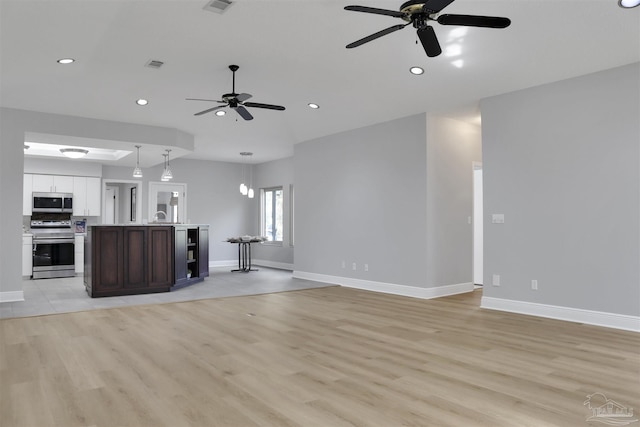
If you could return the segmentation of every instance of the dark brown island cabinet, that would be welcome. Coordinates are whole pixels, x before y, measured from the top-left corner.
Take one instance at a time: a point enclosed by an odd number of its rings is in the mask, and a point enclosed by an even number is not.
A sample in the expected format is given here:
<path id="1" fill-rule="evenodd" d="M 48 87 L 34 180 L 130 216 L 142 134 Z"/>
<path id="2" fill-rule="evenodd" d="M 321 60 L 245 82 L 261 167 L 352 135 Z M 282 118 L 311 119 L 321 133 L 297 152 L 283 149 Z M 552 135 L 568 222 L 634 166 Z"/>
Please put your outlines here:
<path id="1" fill-rule="evenodd" d="M 87 292 L 92 297 L 128 295 L 171 291 L 203 280 L 208 274 L 208 225 L 100 225 L 88 227 L 85 243 L 85 258 L 84 281 Z"/>

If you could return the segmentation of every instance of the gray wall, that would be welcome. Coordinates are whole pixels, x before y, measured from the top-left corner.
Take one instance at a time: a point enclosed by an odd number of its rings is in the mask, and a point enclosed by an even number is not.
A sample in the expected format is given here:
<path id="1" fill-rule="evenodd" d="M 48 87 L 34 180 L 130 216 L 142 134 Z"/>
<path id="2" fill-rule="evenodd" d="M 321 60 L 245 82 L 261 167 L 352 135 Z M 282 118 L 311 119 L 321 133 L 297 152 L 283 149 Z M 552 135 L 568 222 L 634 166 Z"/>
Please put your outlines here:
<path id="1" fill-rule="evenodd" d="M 481 160 L 480 127 L 449 119 L 421 114 L 321 138 L 296 145 L 294 159 L 296 187 L 295 196 L 296 245 L 295 250 L 295 270 L 299 272 L 422 288 L 433 288 L 452 285 L 472 285 L 472 226 L 467 220 L 472 214 L 472 196 L 473 162 Z M 386 286 L 385 290 L 393 292 L 395 288 Z M 357 270 L 352 270 L 352 263 L 356 263 Z M 370 270 L 362 269 L 366 262 Z"/>
<path id="2" fill-rule="evenodd" d="M 640 68 L 638 63 L 487 99 L 481 103 L 482 116 L 485 232 L 484 265 L 484 296 L 635 316 L 640 314 Z M 491 224 L 491 213 L 505 213 L 505 224 Z M 491 287 L 492 273 L 501 275 L 501 287 Z M 531 279 L 538 280 L 539 291 L 531 290 Z"/>
<path id="3" fill-rule="evenodd" d="M 456 120 L 432 116 L 428 116 L 427 128 L 427 283 L 431 286 L 439 286 L 472 282 L 472 261 L 473 227 L 469 220 L 473 212 L 473 164 L 482 160 L 481 127 Z"/>
<path id="4" fill-rule="evenodd" d="M 292 268 L 294 261 L 294 249 L 291 243 L 291 187 L 294 182 L 294 166 L 293 157 L 287 158 L 259 164 L 253 166 L 253 186 L 256 191 L 251 207 L 251 212 L 253 228 L 250 235 L 260 235 L 260 188 L 265 188 L 282 186 L 284 195 L 283 229 L 283 241 L 282 245 L 265 244 L 252 246 L 253 258 L 258 261 L 273 266 L 287 267 Z"/>
<path id="5" fill-rule="evenodd" d="M 421 114 L 297 144 L 294 149 L 296 250 L 295 257 L 295 270 L 305 272 L 419 287 L 426 287 L 425 261 L 426 257 L 426 115 Z M 365 263 L 369 265 L 369 272 L 362 270 Z M 351 264 L 356 262 L 357 270 L 352 271 Z M 342 261 L 346 262 L 346 268 L 342 268 Z"/>
<path id="6" fill-rule="evenodd" d="M 238 189 L 241 172 L 241 165 L 236 163 L 205 161 L 184 159 L 175 159 L 170 162 L 174 178 L 171 182 L 187 184 L 187 219 L 194 224 L 210 224 L 209 243 L 209 262 L 225 264 L 225 262 L 237 260 L 237 247 L 225 241 L 229 237 L 251 234 L 254 227 L 250 200 L 240 194 Z M 148 190 L 150 181 L 158 182 L 162 171 L 162 164 L 158 167 L 143 169 L 142 188 L 143 218 L 148 218 Z M 132 168 L 103 167 L 103 179 L 131 179 Z"/>

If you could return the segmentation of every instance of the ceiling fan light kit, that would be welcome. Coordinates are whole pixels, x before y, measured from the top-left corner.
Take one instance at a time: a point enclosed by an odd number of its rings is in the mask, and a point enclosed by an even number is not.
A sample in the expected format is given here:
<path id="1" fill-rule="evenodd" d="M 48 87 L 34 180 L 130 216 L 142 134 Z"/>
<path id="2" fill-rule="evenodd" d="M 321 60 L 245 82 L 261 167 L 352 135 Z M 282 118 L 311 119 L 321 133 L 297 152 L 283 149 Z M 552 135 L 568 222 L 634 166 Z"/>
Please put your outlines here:
<path id="1" fill-rule="evenodd" d="M 389 16 L 402 19 L 408 23 L 398 24 L 377 32 L 347 45 L 346 48 L 354 48 L 411 25 L 417 30 L 417 35 L 428 57 L 437 57 L 442 51 L 433 27 L 429 24 L 430 20 L 441 25 L 451 25 L 493 28 L 507 28 L 511 22 L 509 18 L 486 16 L 451 14 L 438 15 L 440 11 L 455 0 L 411 0 L 402 4 L 399 11 L 360 6 L 346 6 L 344 10 Z"/>
<path id="2" fill-rule="evenodd" d="M 234 110 L 245 120 L 252 120 L 253 116 L 245 107 L 256 108 L 284 111 L 285 107 L 277 105 L 251 102 L 245 102 L 253 96 L 247 93 L 236 93 L 235 88 L 235 74 L 239 67 L 238 65 L 229 65 L 229 68 L 232 72 L 233 77 L 232 92 L 222 95 L 222 100 L 216 100 L 196 98 L 186 98 L 186 100 L 195 101 L 217 102 L 224 105 L 216 106 L 193 114 L 197 116 L 216 111 L 216 115 L 220 116 L 225 114 L 223 113 L 219 115 L 220 109 L 228 107 Z"/>

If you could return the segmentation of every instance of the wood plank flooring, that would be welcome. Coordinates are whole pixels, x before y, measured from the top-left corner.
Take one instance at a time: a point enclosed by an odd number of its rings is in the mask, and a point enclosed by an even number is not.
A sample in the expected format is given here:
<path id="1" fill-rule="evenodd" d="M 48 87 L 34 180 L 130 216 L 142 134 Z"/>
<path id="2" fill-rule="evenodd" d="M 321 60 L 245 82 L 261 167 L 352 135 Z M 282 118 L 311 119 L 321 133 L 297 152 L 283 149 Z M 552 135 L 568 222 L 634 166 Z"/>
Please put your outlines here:
<path id="1" fill-rule="evenodd" d="M 598 391 L 624 407 L 640 409 L 640 334 L 605 328 L 479 309 L 481 291 L 433 300 L 422 300 L 337 287 L 282 293 L 119 308 L 0 321 L 0 423 L 1 427 L 86 426 L 170 426 L 275 426 L 279 427 L 404 426 L 589 426 L 590 409 L 583 404 L 589 395 Z"/>

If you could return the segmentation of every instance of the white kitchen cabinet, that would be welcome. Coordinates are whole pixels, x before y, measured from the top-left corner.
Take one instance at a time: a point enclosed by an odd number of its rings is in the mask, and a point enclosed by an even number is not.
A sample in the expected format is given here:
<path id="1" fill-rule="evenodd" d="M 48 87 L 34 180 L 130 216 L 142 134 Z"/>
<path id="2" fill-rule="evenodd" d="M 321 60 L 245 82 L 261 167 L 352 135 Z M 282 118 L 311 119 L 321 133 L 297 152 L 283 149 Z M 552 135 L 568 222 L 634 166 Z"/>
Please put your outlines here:
<path id="1" fill-rule="evenodd" d="M 32 263 L 33 259 L 32 240 L 32 235 L 23 235 L 22 256 L 22 276 L 32 276 Z"/>
<path id="2" fill-rule="evenodd" d="M 74 198 L 73 201 L 73 216 L 101 216 L 101 197 L 100 178 L 94 177 L 73 177 Z"/>
<path id="3" fill-rule="evenodd" d="M 75 237 L 74 253 L 75 265 L 75 273 L 84 273 L 84 235 L 80 235 L 76 234 Z"/>
<path id="4" fill-rule="evenodd" d="M 33 174 L 24 174 L 23 179 L 23 215 L 31 216 L 32 212 L 32 206 L 33 178 Z"/>
<path id="5" fill-rule="evenodd" d="M 46 192 L 69 193 L 74 193 L 74 180 L 72 176 L 52 175 L 46 175 L 32 174 L 32 192 Z"/>

